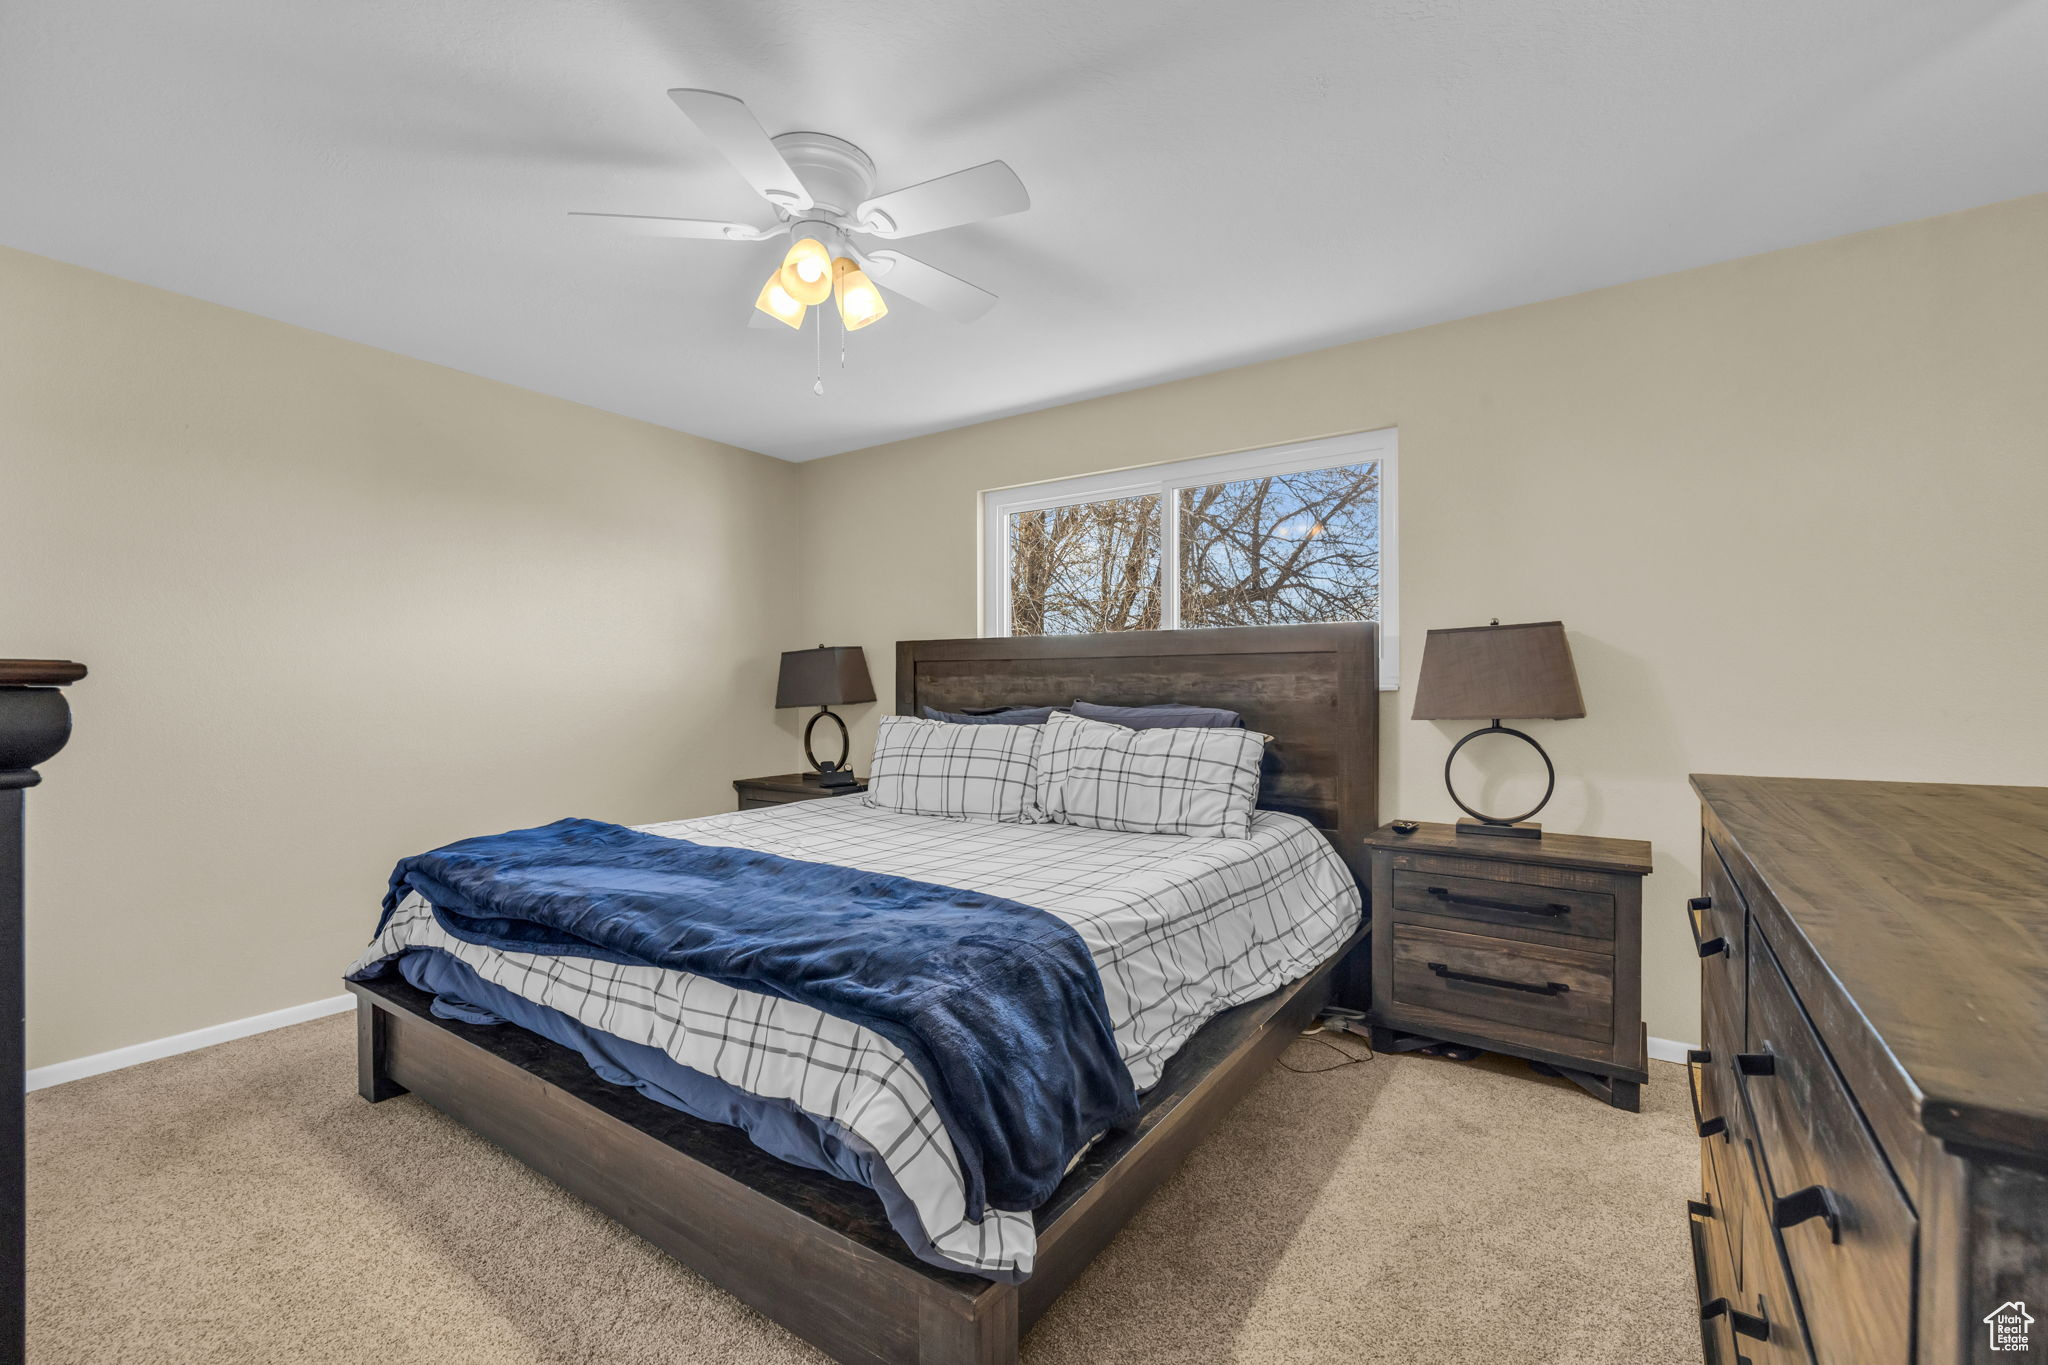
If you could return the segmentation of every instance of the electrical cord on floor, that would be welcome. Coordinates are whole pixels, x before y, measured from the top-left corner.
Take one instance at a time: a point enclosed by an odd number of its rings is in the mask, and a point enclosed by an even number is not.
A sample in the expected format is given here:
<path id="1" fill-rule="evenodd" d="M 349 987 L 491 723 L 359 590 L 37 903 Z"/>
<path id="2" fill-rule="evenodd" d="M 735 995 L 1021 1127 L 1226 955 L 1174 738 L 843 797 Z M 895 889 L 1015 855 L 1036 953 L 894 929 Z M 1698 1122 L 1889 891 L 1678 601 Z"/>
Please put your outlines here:
<path id="1" fill-rule="evenodd" d="M 1339 1069 L 1360 1062 L 1373 1060 L 1375 1055 L 1369 1043 L 1361 1036 L 1343 1027 L 1345 1020 L 1339 1018 L 1319 1020 L 1301 1034 L 1302 1040 L 1315 1042 L 1328 1051 L 1336 1054 L 1341 1060 L 1314 1067 L 1297 1066 L 1287 1061 L 1284 1055 L 1279 1059 L 1281 1067 L 1298 1074 L 1318 1074 Z M 1361 1053 L 1355 1053 L 1336 1044 L 1328 1034 L 1347 1033 L 1353 1046 L 1363 1049 Z"/>

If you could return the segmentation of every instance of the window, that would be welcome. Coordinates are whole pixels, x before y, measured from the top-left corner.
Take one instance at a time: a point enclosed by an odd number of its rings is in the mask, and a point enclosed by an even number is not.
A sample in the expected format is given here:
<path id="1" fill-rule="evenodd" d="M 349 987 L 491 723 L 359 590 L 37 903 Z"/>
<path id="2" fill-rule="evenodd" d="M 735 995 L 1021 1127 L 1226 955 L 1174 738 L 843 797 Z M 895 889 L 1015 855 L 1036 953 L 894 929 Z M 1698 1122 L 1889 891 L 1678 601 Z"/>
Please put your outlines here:
<path id="1" fill-rule="evenodd" d="M 1397 687 L 1394 495 L 1395 432 L 1391 429 L 984 493 L 984 634 L 1022 635 L 1369 620 L 1381 626 L 1381 687 Z"/>

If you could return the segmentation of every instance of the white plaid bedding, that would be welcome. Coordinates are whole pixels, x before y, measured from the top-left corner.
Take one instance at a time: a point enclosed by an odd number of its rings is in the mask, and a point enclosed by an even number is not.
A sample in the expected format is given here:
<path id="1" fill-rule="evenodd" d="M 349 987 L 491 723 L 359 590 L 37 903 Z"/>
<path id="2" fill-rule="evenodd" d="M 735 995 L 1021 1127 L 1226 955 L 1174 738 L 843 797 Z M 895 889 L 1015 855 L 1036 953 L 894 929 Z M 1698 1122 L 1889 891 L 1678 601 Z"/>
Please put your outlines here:
<path id="1" fill-rule="evenodd" d="M 964 820 L 989 820 L 1006 823 L 1037 823 L 1041 817 L 1037 805 L 1036 755 L 1043 727 L 1016 725 L 965 725 L 901 716 L 884 716 L 880 722 L 873 752 L 868 790 L 861 800 L 867 806 L 899 813 Z"/>
<path id="2" fill-rule="evenodd" d="M 1138 729 L 1057 712 L 1048 720 L 1040 750 L 1040 806 L 1051 820 L 1090 828 L 1215 838 L 1247 838 L 1267 736 L 1238 727 L 1181 727 Z"/>
<path id="3" fill-rule="evenodd" d="M 1321 834 L 1296 816 L 1256 812 L 1249 839 L 1199 839 L 1062 826 L 956 822 L 875 810 L 854 799 L 829 799 L 643 827 L 652 833 L 957 886 L 1015 900 L 1055 914 L 1079 932 L 1097 963 L 1121 1056 L 1141 1093 L 1156 1083 L 1167 1060 L 1215 1013 L 1296 980 L 1332 954 L 1360 923 L 1361 898 L 1352 877 Z M 446 934 L 417 894 L 408 896 L 350 973 L 413 947 L 439 947 L 504 989 L 619 1037 L 660 1048 L 680 1064 L 761 1096 L 788 1100 L 876 1152 L 919 1215 L 929 1240 L 921 1252 L 982 1274 L 1028 1275 L 1036 1246 L 1031 1214 L 988 1210 L 979 1224 L 969 1221 L 956 1156 L 920 1075 L 895 1046 L 874 1033 L 805 1006 L 676 971 L 479 947 Z"/>

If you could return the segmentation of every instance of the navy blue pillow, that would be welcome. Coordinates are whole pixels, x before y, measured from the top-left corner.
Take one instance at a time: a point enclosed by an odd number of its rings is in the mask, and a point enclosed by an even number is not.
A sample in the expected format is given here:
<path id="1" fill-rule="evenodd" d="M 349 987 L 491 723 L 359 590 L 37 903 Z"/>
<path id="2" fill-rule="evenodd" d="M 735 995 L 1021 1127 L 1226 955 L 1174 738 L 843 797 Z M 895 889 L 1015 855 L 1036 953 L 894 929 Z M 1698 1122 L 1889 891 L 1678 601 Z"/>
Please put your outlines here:
<path id="1" fill-rule="evenodd" d="M 1014 725 L 1043 725 L 1056 707 L 1006 707 L 957 713 L 945 712 L 926 706 L 921 709 L 925 719 L 956 724 L 982 725 L 989 724 Z"/>
<path id="2" fill-rule="evenodd" d="M 1172 704 L 1137 707 L 1111 706 L 1076 701 L 1070 709 L 1073 714 L 1081 718 L 1112 723 L 1134 729 L 1199 727 L 1204 728 L 1243 727 L 1239 713 L 1217 708 Z"/>

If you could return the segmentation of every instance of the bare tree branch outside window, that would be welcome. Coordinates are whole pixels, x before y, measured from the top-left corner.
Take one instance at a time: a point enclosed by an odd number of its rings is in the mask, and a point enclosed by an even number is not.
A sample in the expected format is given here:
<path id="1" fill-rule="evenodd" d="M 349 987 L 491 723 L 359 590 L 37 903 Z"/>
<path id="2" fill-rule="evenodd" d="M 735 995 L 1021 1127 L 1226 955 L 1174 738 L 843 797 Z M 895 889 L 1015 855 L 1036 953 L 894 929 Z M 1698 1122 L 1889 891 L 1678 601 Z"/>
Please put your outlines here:
<path id="1" fill-rule="evenodd" d="M 1378 465 L 1370 463 L 1180 489 L 1180 622 L 1190 627 L 1377 620 L 1379 575 Z"/>
<path id="2" fill-rule="evenodd" d="M 1011 518 L 1011 631 L 1017 635 L 1065 634 L 1157 629 L 1160 622 L 1160 499 L 1155 493 L 1141 496 L 1016 513 Z"/>
<path id="3" fill-rule="evenodd" d="M 1186 488 L 1173 493 L 1179 533 L 1179 620 L 1184 627 L 1225 626 L 1379 619 L 1379 464 L 1369 463 Z M 1011 514 L 1011 632 L 1030 636 L 1158 628 L 1161 619 L 1162 498 L 1151 494 Z"/>

